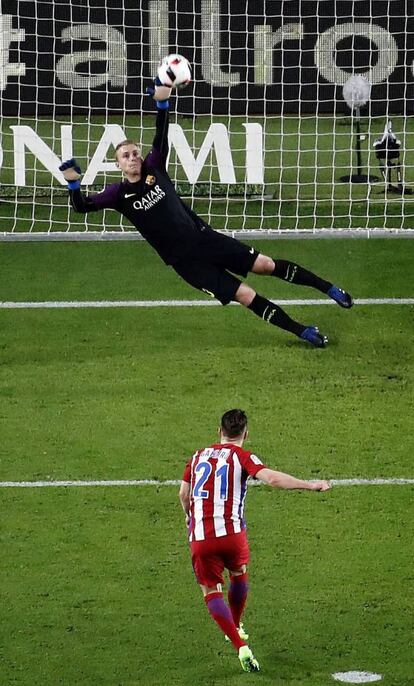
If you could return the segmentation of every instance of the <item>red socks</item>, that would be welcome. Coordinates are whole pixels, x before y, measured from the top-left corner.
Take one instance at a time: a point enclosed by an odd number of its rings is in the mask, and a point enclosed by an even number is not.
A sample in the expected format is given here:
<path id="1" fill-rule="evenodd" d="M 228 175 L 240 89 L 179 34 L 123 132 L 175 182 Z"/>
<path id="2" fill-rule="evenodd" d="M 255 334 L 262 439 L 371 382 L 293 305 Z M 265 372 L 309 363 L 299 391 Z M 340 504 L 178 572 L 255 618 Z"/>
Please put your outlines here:
<path id="1" fill-rule="evenodd" d="M 227 635 L 238 652 L 240 647 L 247 644 L 239 637 L 236 625 L 233 620 L 232 613 L 223 598 L 223 594 L 220 592 L 215 592 L 207 594 L 204 599 L 210 614 L 214 620 L 218 625 L 225 635 Z"/>

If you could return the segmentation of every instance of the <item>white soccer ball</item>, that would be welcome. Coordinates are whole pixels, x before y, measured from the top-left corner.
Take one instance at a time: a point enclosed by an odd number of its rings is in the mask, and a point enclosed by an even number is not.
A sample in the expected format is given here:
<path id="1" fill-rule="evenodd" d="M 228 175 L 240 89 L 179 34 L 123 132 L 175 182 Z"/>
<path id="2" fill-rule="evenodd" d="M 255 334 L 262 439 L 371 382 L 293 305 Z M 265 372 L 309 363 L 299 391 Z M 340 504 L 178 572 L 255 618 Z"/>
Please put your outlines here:
<path id="1" fill-rule="evenodd" d="M 163 85 L 174 88 L 183 88 L 191 82 L 191 66 L 187 59 L 181 55 L 177 54 L 170 54 L 163 59 L 160 64 L 158 70 L 158 76 Z"/>

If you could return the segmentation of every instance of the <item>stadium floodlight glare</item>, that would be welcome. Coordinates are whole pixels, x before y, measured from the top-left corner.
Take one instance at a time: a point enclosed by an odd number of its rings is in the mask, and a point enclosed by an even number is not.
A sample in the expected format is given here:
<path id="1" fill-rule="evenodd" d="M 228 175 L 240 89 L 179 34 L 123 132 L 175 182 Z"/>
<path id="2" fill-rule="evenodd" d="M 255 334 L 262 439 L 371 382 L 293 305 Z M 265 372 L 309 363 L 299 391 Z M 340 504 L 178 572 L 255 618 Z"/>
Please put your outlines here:
<path id="1" fill-rule="evenodd" d="M 366 105 L 370 97 L 371 85 L 367 79 L 361 75 L 352 75 L 346 82 L 343 87 L 343 96 L 348 106 L 351 110 L 355 109 L 358 110 Z"/>
<path id="2" fill-rule="evenodd" d="M 344 99 L 353 114 L 354 110 L 356 114 L 352 116 L 353 131 L 355 135 L 356 166 L 357 172 L 346 176 L 341 177 L 341 181 L 348 183 L 364 183 L 378 181 L 380 177 L 362 174 L 362 166 L 361 143 L 366 138 L 365 134 L 361 134 L 360 123 L 361 116 L 360 109 L 366 105 L 370 98 L 371 84 L 366 78 L 359 74 L 353 74 L 345 83 L 343 87 L 343 95 Z"/>

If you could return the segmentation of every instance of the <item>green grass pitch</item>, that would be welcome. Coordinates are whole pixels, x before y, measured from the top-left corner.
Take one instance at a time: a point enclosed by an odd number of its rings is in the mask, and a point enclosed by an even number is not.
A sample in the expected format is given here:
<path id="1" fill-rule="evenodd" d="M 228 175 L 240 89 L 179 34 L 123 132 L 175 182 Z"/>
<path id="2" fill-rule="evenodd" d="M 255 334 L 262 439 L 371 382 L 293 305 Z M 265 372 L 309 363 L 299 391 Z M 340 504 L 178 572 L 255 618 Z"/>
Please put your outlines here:
<path id="1" fill-rule="evenodd" d="M 412 646 L 413 485 L 335 487 L 326 494 L 274 491 L 265 487 L 250 488 L 245 508 L 251 547 L 250 595 L 244 620 L 262 671 L 256 675 L 243 674 L 235 654 L 208 616 L 192 573 L 176 486 L 94 488 L 0 489 L 0 587 L 2 614 L 0 629 L 0 683 L 24 686 L 166 686 L 239 686 L 253 679 L 264 686 L 330 686 L 333 672 L 355 670 L 379 672 L 384 686 L 414 685 Z M 413 307 L 405 305 L 361 305 L 348 312 L 334 306 L 285 306 L 294 317 L 317 325 L 331 337 L 327 350 L 316 350 L 237 307 L 0 310 L 1 481 L 56 479 L 180 479 L 184 462 L 194 449 L 214 440 L 221 412 L 239 405 L 250 415 L 250 446 L 271 466 L 305 478 L 412 477 Z M 204 299 L 165 267 L 144 242 L 0 244 L 0 301 Z M 358 298 L 413 297 L 411 240 L 256 241 L 254 246 L 271 255 L 296 261 L 349 289 Z M 320 297 L 318 293 L 268 278 L 251 277 L 247 280 L 270 299 Z"/>

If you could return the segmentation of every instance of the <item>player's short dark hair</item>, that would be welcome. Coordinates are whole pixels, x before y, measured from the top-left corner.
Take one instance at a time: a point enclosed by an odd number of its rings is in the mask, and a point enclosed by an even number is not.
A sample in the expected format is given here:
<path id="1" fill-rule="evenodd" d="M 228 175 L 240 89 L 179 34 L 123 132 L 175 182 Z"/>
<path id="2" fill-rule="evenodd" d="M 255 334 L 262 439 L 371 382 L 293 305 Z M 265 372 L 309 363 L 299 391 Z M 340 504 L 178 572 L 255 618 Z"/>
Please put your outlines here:
<path id="1" fill-rule="evenodd" d="M 240 409 L 233 409 L 225 412 L 221 419 L 221 428 L 222 432 L 226 437 L 230 438 L 234 438 L 243 434 L 246 429 L 247 425 L 247 417 L 244 411 Z"/>

